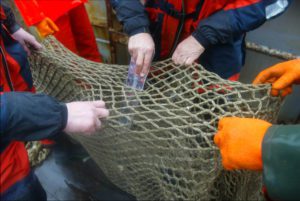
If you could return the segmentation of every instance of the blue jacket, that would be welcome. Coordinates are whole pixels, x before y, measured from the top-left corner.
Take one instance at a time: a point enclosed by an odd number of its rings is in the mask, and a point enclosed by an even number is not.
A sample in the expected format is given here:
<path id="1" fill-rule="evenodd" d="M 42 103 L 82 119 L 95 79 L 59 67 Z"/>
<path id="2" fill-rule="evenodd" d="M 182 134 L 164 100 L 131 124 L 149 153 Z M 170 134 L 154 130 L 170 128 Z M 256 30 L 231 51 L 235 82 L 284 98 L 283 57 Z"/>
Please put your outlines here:
<path id="1" fill-rule="evenodd" d="M 198 61 L 207 69 L 218 74 L 223 78 L 227 79 L 240 72 L 245 60 L 245 43 L 244 41 L 246 32 L 254 29 L 261 25 L 267 20 L 279 15 L 284 12 L 290 3 L 288 0 L 220 0 L 216 1 L 204 0 L 146 0 L 145 5 L 142 5 L 139 0 L 110 0 L 111 5 L 116 11 L 118 19 L 124 26 L 125 32 L 130 36 L 144 32 L 150 32 L 155 42 L 156 50 L 155 60 L 164 59 L 171 56 L 177 44 L 185 38 L 190 35 L 194 36 L 202 45 L 206 49 Z M 177 36 L 179 40 L 175 40 Z"/>

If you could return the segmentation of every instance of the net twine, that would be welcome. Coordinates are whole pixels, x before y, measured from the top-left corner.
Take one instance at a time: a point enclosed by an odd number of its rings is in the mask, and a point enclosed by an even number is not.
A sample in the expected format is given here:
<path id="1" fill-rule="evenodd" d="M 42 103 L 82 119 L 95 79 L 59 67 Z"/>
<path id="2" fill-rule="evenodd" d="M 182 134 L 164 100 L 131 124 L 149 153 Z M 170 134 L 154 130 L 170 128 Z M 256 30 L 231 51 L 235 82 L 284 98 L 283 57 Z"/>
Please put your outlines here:
<path id="1" fill-rule="evenodd" d="M 272 122 L 276 119 L 281 102 L 278 98 L 269 96 L 270 85 L 253 85 L 225 80 L 213 73 L 206 71 L 201 65 L 182 66 L 176 65 L 170 60 L 161 61 L 154 64 L 147 80 L 145 90 L 140 93 L 125 86 L 128 66 L 107 64 L 91 62 L 77 56 L 65 48 L 53 37 L 47 37 L 42 44 L 46 47 L 40 53 L 34 53 L 30 59 L 35 85 L 39 91 L 50 95 L 64 102 L 94 100 L 103 99 L 110 111 L 110 116 L 105 120 L 103 129 L 93 136 L 72 135 L 72 137 L 79 141 L 111 181 L 119 187 L 135 196 L 139 200 L 217 200 L 221 199 L 240 200 L 260 199 L 261 177 L 259 173 L 243 171 L 226 171 L 222 169 L 219 152 L 213 142 L 213 137 L 216 131 L 218 121 L 221 117 L 230 116 L 258 118 Z"/>

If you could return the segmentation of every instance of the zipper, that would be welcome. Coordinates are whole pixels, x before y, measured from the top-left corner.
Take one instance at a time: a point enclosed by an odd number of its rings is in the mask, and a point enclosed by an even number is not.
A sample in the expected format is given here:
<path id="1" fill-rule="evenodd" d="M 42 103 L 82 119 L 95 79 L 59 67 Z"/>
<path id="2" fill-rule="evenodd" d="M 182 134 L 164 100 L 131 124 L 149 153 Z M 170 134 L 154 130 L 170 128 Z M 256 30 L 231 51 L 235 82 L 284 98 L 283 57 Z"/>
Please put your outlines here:
<path id="1" fill-rule="evenodd" d="M 173 45 L 168 57 L 171 57 L 175 50 L 175 47 L 176 49 L 179 42 L 179 39 L 182 32 L 182 29 L 184 25 L 185 21 L 185 7 L 184 0 L 182 0 L 182 10 L 181 8 L 182 17 L 180 19 L 179 24 Z M 195 16 L 193 20 L 195 21 L 199 15 L 202 9 L 204 2 L 204 0 L 201 0 L 197 6 L 195 13 Z"/>

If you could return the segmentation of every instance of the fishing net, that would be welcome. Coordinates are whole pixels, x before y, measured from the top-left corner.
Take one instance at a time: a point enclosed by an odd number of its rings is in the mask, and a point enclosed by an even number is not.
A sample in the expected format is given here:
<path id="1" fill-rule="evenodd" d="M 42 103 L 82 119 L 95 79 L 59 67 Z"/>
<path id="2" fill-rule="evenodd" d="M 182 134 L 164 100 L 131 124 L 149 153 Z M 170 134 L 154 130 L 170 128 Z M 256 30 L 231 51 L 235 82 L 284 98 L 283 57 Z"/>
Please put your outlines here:
<path id="1" fill-rule="evenodd" d="M 112 182 L 122 189 L 130 193 L 140 200 L 218 200 L 222 199 L 231 200 L 250 200 L 259 198 L 261 178 L 258 173 L 243 171 L 233 171 L 229 172 L 222 169 L 219 152 L 213 142 L 213 135 L 215 134 L 218 120 L 225 116 L 254 117 L 273 122 L 276 118 L 280 105 L 280 99 L 268 96 L 270 85 L 255 86 L 224 80 L 215 74 L 207 71 L 199 65 L 183 66 L 174 65 L 170 60 L 154 63 L 143 92 L 139 92 L 125 86 L 128 66 L 97 63 L 88 61 L 75 55 L 69 51 L 53 38 L 49 37 L 44 42 L 44 50 L 31 56 L 31 64 L 36 87 L 40 91 L 55 97 L 61 101 L 90 100 L 104 99 L 110 111 L 110 117 L 105 120 L 103 129 L 93 136 L 89 137 L 77 135 L 71 136 L 79 141 Z"/>

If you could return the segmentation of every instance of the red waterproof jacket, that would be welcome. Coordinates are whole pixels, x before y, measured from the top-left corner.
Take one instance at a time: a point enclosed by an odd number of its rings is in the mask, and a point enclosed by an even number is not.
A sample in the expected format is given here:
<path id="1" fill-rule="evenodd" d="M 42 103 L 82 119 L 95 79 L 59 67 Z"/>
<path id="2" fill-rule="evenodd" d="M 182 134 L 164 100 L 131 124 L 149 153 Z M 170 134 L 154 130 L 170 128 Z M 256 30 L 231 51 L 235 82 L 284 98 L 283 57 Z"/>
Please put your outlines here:
<path id="1" fill-rule="evenodd" d="M 182 40 L 191 35 L 205 48 L 205 51 L 200 57 L 198 61 L 208 70 L 216 73 L 223 78 L 227 79 L 239 73 L 244 63 L 245 57 L 245 46 L 244 39 L 247 32 L 256 28 L 261 25 L 267 20 L 279 15 L 285 11 L 289 4 L 289 0 L 284 1 L 278 0 L 145 0 L 145 5 L 141 4 L 140 0 L 109 0 L 116 12 L 119 20 L 123 23 L 125 32 L 131 36 L 139 33 L 148 32 L 152 35 L 155 43 L 155 55 L 154 60 L 158 60 L 165 59 L 171 56 L 177 46 Z"/>
<path id="2" fill-rule="evenodd" d="M 15 0 L 15 2 L 21 13 L 27 26 L 31 26 L 43 20 L 46 16 L 53 20 L 54 21 L 72 9 L 88 1 L 86 0 L 25 0 L 27 1 L 21 0 Z"/>
<path id="3" fill-rule="evenodd" d="M 34 88 L 32 84 L 32 80 L 26 53 L 21 46 L 21 45 L 11 38 L 10 33 L 12 33 L 20 28 L 15 22 L 14 17 L 9 8 L 0 6 L 1 19 L 0 52 L 1 56 L 0 77 L 0 92 L 19 91 L 27 91 L 34 92 Z M 26 149 L 23 142 L 17 141 L 13 141 L 7 144 L 1 135 L 0 158 L 0 193 L 2 193 L 15 183 L 28 175 L 30 168 Z M 1 108 L 1 115 L 5 112 L 5 108 Z"/>

